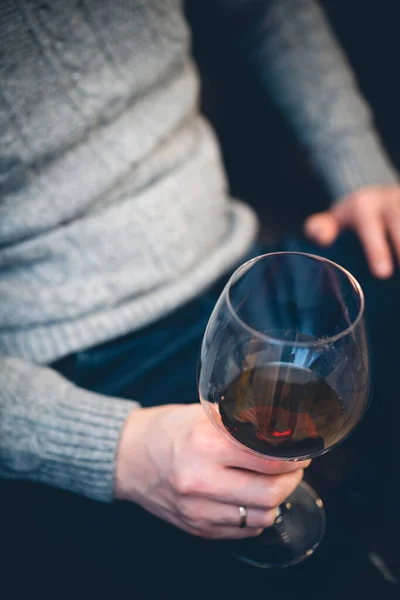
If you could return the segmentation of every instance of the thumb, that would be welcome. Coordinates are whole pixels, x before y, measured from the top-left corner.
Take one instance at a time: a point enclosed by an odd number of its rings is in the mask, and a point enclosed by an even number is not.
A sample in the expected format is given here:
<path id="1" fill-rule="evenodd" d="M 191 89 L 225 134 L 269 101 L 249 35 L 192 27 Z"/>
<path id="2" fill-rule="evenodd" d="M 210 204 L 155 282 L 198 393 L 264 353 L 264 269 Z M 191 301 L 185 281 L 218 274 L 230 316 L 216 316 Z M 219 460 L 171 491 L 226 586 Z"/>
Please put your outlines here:
<path id="1" fill-rule="evenodd" d="M 307 218 L 304 224 L 304 232 L 307 237 L 318 244 L 323 246 L 327 246 L 333 243 L 338 236 L 340 227 L 338 222 L 331 212 L 327 211 L 323 212 L 317 213 Z"/>

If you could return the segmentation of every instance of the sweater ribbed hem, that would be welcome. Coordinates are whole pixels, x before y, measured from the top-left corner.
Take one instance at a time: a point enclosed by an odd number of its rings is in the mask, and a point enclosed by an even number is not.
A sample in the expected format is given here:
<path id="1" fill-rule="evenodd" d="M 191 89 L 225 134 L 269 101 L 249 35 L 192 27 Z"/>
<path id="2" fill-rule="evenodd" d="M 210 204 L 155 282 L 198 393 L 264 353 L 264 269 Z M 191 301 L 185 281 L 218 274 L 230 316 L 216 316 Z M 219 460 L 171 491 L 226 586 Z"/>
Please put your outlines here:
<path id="1" fill-rule="evenodd" d="M 50 369 L 28 364 L 17 359 L 4 358 L 2 364 L 2 402 L 6 409 L 0 419 L 0 476 L 7 478 L 31 480 L 82 495 L 97 501 L 108 502 L 113 501 L 115 461 L 122 429 L 130 412 L 139 406 L 134 402 L 108 397 L 78 388 Z"/>
<path id="2" fill-rule="evenodd" d="M 336 148 L 330 146 L 328 151 L 319 150 L 315 157 L 315 164 L 331 191 L 335 200 L 340 200 L 358 189 L 368 186 L 375 185 L 396 184 L 399 179 L 398 174 L 390 159 L 382 146 L 376 133 L 371 131 L 364 134 L 348 138 Z"/>

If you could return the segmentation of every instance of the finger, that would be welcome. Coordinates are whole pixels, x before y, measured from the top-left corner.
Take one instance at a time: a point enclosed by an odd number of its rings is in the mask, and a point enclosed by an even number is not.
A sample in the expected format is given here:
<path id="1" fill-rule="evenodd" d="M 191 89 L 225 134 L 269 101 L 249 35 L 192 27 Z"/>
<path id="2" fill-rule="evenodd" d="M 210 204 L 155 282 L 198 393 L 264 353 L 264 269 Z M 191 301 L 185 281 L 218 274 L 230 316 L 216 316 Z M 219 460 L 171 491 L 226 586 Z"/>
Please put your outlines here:
<path id="1" fill-rule="evenodd" d="M 294 472 L 281 475 L 265 475 L 237 469 L 231 469 L 227 468 L 222 470 L 218 479 L 206 489 L 203 488 L 201 495 L 221 502 L 238 506 L 242 505 L 248 508 L 273 509 L 280 505 L 294 490 L 302 479 L 303 474 L 303 470 L 299 470 Z"/>
<path id="2" fill-rule="evenodd" d="M 304 226 L 304 232 L 307 237 L 318 244 L 324 246 L 331 245 L 337 237 L 339 233 L 339 225 L 333 214 L 327 211 L 319 213 L 313 215 L 306 220 Z"/>
<path id="3" fill-rule="evenodd" d="M 246 527 L 255 529 L 262 528 L 266 528 L 271 526 L 275 523 L 278 513 L 276 508 L 270 509 L 260 509 L 249 507 L 250 508 L 245 507 L 247 512 Z M 240 515 L 238 506 L 222 504 L 217 508 L 220 508 L 218 515 L 217 514 L 215 524 L 229 526 L 240 526 Z"/>
<path id="4" fill-rule="evenodd" d="M 375 214 L 365 213 L 358 221 L 356 225 L 356 229 L 366 255 L 368 263 L 372 272 L 376 277 L 384 279 L 390 277 L 393 271 L 393 265 L 390 248 L 387 237 L 385 225 L 382 217 Z"/>
<path id="5" fill-rule="evenodd" d="M 239 527 L 241 522 L 241 514 L 237 505 L 223 503 L 203 498 L 189 498 L 181 510 L 181 518 L 187 525 L 196 526 L 196 522 L 198 528 L 204 528 L 218 526 L 228 526 Z M 251 528 L 266 528 L 273 525 L 278 515 L 277 509 L 262 509 L 250 507 L 246 507 L 246 527 Z"/>
<path id="6" fill-rule="evenodd" d="M 223 463 L 227 466 L 236 467 L 247 470 L 269 475 L 281 474 L 288 473 L 307 468 L 311 464 L 311 460 L 301 461 L 291 461 L 273 460 L 266 458 L 253 455 L 238 448 L 234 454 L 226 454 L 223 459 Z"/>

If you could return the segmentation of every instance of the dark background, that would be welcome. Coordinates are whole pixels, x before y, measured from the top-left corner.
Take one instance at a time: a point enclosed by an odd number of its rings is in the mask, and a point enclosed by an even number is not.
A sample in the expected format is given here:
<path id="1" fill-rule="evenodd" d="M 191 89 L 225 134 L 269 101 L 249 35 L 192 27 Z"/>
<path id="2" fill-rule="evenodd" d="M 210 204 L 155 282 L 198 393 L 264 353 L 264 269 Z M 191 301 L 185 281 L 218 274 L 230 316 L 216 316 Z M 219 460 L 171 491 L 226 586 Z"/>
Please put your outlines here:
<path id="1" fill-rule="evenodd" d="M 220 140 L 232 194 L 252 204 L 262 219 L 266 235 L 273 236 L 285 231 L 298 229 L 304 217 L 328 204 L 329 197 L 281 115 L 271 104 L 266 93 L 246 67 L 245 61 L 237 49 L 226 16 L 221 13 L 216 0 L 187 0 L 187 16 L 193 31 L 193 52 L 200 69 L 202 80 L 202 106 L 204 112 L 213 124 Z M 396 0 L 320 0 L 356 74 L 361 90 L 373 109 L 377 127 L 395 164 L 400 167 L 400 86 L 398 82 L 400 51 L 400 2 Z"/>

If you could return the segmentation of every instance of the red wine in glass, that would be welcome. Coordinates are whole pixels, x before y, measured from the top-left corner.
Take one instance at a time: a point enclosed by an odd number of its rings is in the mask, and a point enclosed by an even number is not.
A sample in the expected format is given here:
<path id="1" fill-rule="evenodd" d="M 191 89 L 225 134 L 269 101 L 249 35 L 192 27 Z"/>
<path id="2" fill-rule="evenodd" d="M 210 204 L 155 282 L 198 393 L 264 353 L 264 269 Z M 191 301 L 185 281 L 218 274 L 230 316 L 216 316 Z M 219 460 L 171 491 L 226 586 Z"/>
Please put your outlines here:
<path id="1" fill-rule="evenodd" d="M 219 408 L 222 422 L 228 433 L 239 442 L 248 448 L 271 457 L 284 457 L 291 458 L 318 452 L 334 444 L 342 427 L 343 409 L 339 395 L 327 382 L 319 378 L 311 370 L 281 363 L 272 363 L 267 365 L 245 370 L 236 377 L 221 393 Z"/>

